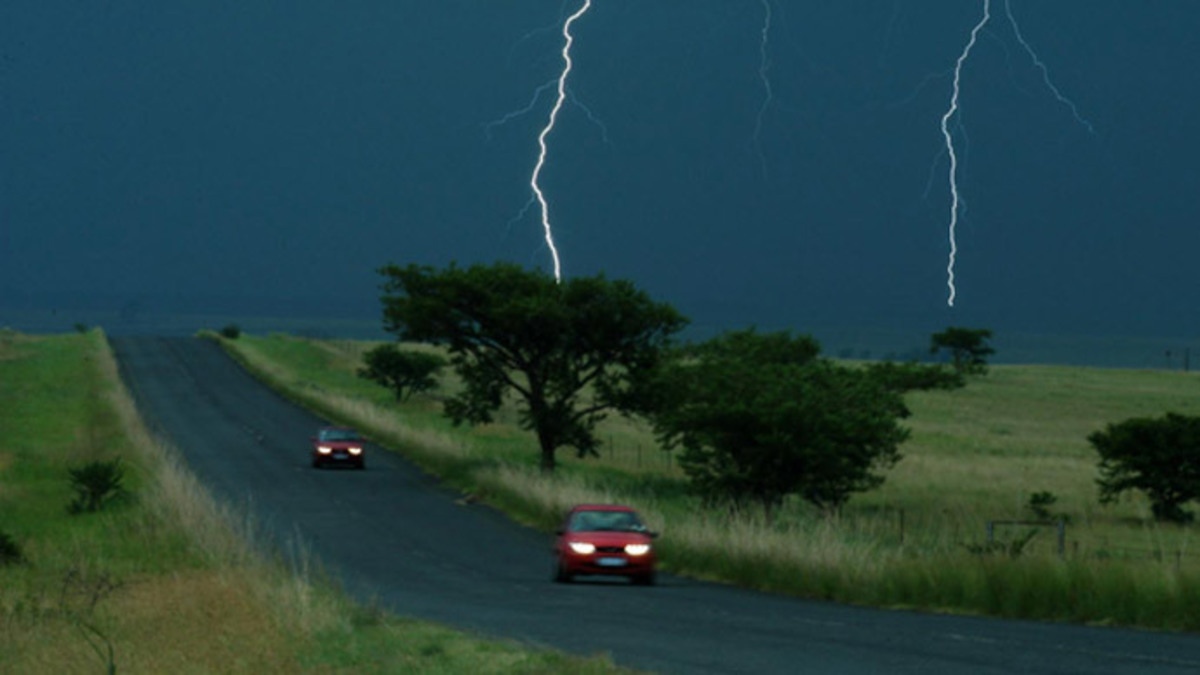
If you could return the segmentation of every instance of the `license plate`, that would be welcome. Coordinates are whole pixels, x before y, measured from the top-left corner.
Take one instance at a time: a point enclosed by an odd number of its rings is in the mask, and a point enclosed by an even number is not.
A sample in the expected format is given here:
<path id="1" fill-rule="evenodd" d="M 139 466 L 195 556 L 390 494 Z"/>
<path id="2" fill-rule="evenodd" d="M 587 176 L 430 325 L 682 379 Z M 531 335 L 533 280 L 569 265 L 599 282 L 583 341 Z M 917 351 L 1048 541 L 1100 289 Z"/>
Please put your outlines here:
<path id="1" fill-rule="evenodd" d="M 339 459 L 344 459 L 348 458 L 348 454 L 347 453 L 337 452 L 338 453 L 334 453 L 334 458 Z"/>
<path id="2" fill-rule="evenodd" d="M 603 557 L 605 558 L 600 558 L 596 561 L 597 565 L 607 567 L 620 567 L 626 565 L 627 561 L 623 558 L 611 557 Z"/>

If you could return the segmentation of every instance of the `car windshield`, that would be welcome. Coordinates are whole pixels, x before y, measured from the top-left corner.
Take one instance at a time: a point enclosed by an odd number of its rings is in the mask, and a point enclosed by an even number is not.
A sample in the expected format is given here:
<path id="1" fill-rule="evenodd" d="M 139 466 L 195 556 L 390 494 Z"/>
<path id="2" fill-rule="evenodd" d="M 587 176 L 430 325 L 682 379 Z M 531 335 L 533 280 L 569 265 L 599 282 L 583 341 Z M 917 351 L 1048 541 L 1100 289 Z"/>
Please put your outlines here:
<path id="1" fill-rule="evenodd" d="M 606 531 L 624 531 L 643 532 L 646 528 L 635 513 L 627 511 L 594 510 L 596 511 L 580 511 L 575 513 L 570 520 L 568 530 L 575 532 Z"/>
<path id="2" fill-rule="evenodd" d="M 354 430 L 346 429 L 328 429 L 320 431 L 320 439 L 324 441 L 354 441 L 359 440 L 359 436 Z"/>

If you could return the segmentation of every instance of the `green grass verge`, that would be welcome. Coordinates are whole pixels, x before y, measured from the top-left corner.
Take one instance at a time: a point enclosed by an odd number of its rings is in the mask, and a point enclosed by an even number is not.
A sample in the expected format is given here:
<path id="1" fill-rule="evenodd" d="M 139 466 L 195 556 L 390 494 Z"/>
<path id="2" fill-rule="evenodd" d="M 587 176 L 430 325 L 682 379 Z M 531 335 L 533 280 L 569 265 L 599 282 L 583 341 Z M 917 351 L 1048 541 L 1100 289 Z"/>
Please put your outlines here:
<path id="1" fill-rule="evenodd" d="M 880 490 L 856 496 L 836 519 L 826 519 L 800 501 L 790 501 L 770 526 L 753 513 L 710 512 L 688 495 L 684 478 L 656 444 L 645 422 L 613 417 L 600 430 L 607 444 L 599 459 L 562 458 L 555 476 L 546 479 L 536 471 L 537 446 L 530 435 L 515 428 L 515 411 L 506 409 L 495 425 L 455 429 L 441 416 L 438 394 L 419 396 L 400 406 L 385 389 L 354 376 L 368 342 L 312 340 L 272 334 L 221 342 L 238 361 L 273 387 L 328 418 L 358 426 L 381 443 L 399 451 L 462 490 L 503 509 L 521 521 L 549 530 L 570 504 L 594 500 L 624 501 L 638 506 L 664 534 L 659 545 L 664 567 L 679 573 L 797 595 L 871 605 L 1182 630 L 1200 630 L 1200 553 L 1196 527 L 1155 524 L 1145 500 L 1134 496 L 1104 508 L 1095 501 L 1095 458 L 1085 436 L 1108 423 L 1137 415 L 1157 415 L 1168 410 L 1200 415 L 1195 374 L 1068 367 L 1002 366 L 960 391 L 910 394 L 912 439 L 901 449 L 905 456 Z M 1067 519 L 1066 556 L 1059 557 L 1053 528 L 1042 527 L 1017 556 L 980 553 L 989 520 L 1030 520 L 1029 497 L 1044 490 L 1058 497 L 1050 512 Z M 996 525 L 997 540 L 1008 543 L 1027 533 L 1029 526 Z M 440 395 L 458 386 L 450 376 Z"/>
<path id="2" fill-rule="evenodd" d="M 297 672 L 442 673 L 498 673 L 621 672 L 604 655 L 586 659 L 468 635 L 441 626 L 402 618 L 351 602 L 315 565 L 286 566 L 261 547 L 250 519 L 215 502 L 181 465 L 173 452 L 147 433 L 120 382 L 103 333 L 37 338 L 0 330 L 0 492 L 0 532 L 22 552 L 23 561 L 0 565 L 0 670 L 7 672 L 99 672 L 110 665 L 124 672 L 292 673 Z M 66 507 L 72 496 L 67 470 L 91 461 L 122 458 L 130 499 L 95 514 L 68 515 Z"/>

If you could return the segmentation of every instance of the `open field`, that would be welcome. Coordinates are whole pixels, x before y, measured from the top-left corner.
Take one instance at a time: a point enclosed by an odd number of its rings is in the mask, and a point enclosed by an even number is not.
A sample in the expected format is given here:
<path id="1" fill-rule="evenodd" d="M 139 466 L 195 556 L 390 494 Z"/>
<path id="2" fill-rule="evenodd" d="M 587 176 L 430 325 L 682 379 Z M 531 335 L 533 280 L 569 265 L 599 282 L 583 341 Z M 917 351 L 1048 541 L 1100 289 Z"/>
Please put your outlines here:
<path id="1" fill-rule="evenodd" d="M 377 608 L 352 604 L 323 574 L 315 562 L 286 565 L 262 547 L 253 522 L 217 504 L 164 447 L 147 433 L 119 379 L 102 333 L 35 338 L 3 330 L 0 334 L 0 505 L 0 532 L 19 547 L 24 561 L 0 566 L 0 671 L 16 673 L 103 672 L 107 666 L 133 673 L 458 672 L 620 672 L 605 658 L 581 659 L 500 641 L 479 639 L 433 624 L 394 617 Z M 125 471 L 125 486 L 131 497 L 97 513 L 69 515 L 66 508 L 72 495 L 67 469 L 120 457 Z"/>
<path id="2" fill-rule="evenodd" d="M 281 390 L 321 413 L 361 427 L 382 443 L 395 447 L 465 491 L 504 508 L 519 519 L 548 529 L 567 505 L 593 499 L 629 501 L 641 508 L 664 534 L 660 549 L 666 567 L 677 572 L 806 596 L 869 604 L 1021 617 L 1192 630 L 1200 630 L 1200 549 L 1197 528 L 1154 524 L 1145 501 L 1134 496 L 1107 508 L 1096 504 L 1094 455 L 1085 437 L 1106 424 L 1137 415 L 1200 414 L 1196 375 L 1180 372 L 1112 370 L 1049 366 L 1002 366 L 960 391 L 910 394 L 912 438 L 902 447 L 904 457 L 880 490 L 855 497 L 837 519 L 824 519 L 800 502 L 789 503 L 776 523 L 767 527 L 756 514 L 707 513 L 687 494 L 682 476 L 642 422 L 612 418 L 601 429 L 606 444 L 599 459 L 578 460 L 565 454 L 555 479 L 547 481 L 537 474 L 534 438 L 515 427 L 512 410 L 487 427 L 454 429 L 441 415 L 437 393 L 398 406 L 387 391 L 354 375 L 368 342 L 309 340 L 276 335 L 223 342 L 240 360 Z M 997 541 L 1014 542 L 1036 528 L 1033 538 L 1017 555 L 981 552 L 988 520 L 1030 520 L 1029 496 L 1045 490 L 1058 498 L 1049 511 L 1066 519 L 1065 556 L 1059 557 L 1052 527 L 996 526 Z M 449 376 L 441 395 L 457 386 Z"/>

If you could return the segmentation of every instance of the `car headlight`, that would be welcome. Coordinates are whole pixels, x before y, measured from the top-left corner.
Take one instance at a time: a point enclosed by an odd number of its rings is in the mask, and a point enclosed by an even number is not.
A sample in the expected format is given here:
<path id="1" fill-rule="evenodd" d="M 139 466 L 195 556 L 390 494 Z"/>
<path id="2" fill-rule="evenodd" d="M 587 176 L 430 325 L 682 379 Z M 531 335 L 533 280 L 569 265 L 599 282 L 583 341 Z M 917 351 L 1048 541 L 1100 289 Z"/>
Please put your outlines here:
<path id="1" fill-rule="evenodd" d="M 646 544 L 629 544 L 625 546 L 625 552 L 630 555 L 635 556 L 639 556 L 644 555 L 650 551 L 650 545 Z"/>
<path id="2" fill-rule="evenodd" d="M 350 447 L 348 450 L 350 454 L 356 456 L 362 453 L 362 447 Z"/>
<path id="3" fill-rule="evenodd" d="M 595 549 L 594 545 L 590 543 L 580 542 L 572 542 L 568 544 L 572 551 L 579 554 L 589 554 L 594 553 Z"/>
<path id="4" fill-rule="evenodd" d="M 319 454 L 331 454 L 332 448 L 325 446 L 319 446 L 317 449 Z"/>

